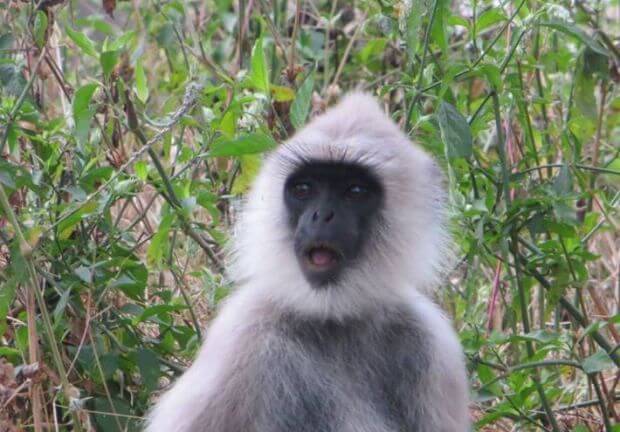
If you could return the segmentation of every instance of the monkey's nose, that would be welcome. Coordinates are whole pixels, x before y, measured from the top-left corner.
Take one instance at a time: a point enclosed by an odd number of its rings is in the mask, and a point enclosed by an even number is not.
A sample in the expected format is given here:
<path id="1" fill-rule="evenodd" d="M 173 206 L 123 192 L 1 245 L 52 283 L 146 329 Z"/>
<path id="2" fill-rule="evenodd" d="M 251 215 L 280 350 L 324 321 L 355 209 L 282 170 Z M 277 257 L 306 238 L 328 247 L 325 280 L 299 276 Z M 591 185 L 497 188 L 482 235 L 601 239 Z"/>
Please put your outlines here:
<path id="1" fill-rule="evenodd" d="M 312 217 L 312 221 L 315 222 L 319 221 L 320 218 L 323 222 L 328 223 L 334 218 L 335 214 L 333 210 L 328 210 L 322 211 L 318 210 L 314 212 Z"/>

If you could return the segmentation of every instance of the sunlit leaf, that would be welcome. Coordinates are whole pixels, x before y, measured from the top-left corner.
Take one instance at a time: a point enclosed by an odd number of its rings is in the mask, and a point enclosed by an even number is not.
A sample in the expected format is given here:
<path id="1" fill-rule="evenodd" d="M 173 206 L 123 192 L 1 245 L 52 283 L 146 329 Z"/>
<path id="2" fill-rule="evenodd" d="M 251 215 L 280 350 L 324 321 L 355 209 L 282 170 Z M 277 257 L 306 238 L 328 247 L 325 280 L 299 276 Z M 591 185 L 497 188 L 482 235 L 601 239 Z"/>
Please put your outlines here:
<path id="1" fill-rule="evenodd" d="M 268 135 L 261 133 L 253 133 L 244 135 L 232 140 L 224 139 L 215 141 L 212 145 L 209 152 L 210 156 L 238 156 L 248 154 L 262 153 L 276 146 L 275 140 Z"/>
<path id="2" fill-rule="evenodd" d="M 83 53 L 89 56 L 96 58 L 98 57 L 97 51 L 95 48 L 94 44 L 84 33 L 74 30 L 69 27 L 64 27 L 67 34 L 77 46 L 81 49 Z"/>
<path id="3" fill-rule="evenodd" d="M 312 98 L 312 94 L 314 83 L 313 75 L 311 73 L 304 81 L 300 87 L 291 106 L 290 115 L 291 124 L 297 129 L 300 129 L 305 123 L 311 107 Z"/>
<path id="4" fill-rule="evenodd" d="M 234 194 L 240 194 L 246 192 L 258 172 L 261 165 L 261 159 L 260 155 L 246 155 L 240 157 L 240 174 L 236 178 L 231 192 Z"/>
<path id="5" fill-rule="evenodd" d="M 135 77 L 136 93 L 139 99 L 144 103 L 148 99 L 149 93 L 146 75 L 141 61 L 137 61 L 135 72 Z"/>
<path id="6" fill-rule="evenodd" d="M 94 115 L 94 110 L 90 107 L 90 103 L 93 96 L 99 85 L 93 83 L 91 84 L 87 84 L 79 88 L 74 95 L 73 104 L 73 113 L 75 124 L 75 135 L 78 141 L 84 141 L 88 135 L 90 122 Z"/>
<path id="7" fill-rule="evenodd" d="M 272 96 L 275 101 L 282 102 L 287 102 L 293 100 L 295 97 L 295 92 L 291 88 L 282 86 L 272 85 L 271 84 L 270 88 Z"/>
<path id="8" fill-rule="evenodd" d="M 46 34 L 48 26 L 48 18 L 46 13 L 40 10 L 36 14 L 33 31 L 35 40 L 38 46 L 41 47 L 46 44 Z"/>
<path id="9" fill-rule="evenodd" d="M 148 176 L 148 166 L 146 162 L 144 161 L 138 161 L 134 166 L 134 170 L 138 178 L 143 181 L 146 181 Z"/>
<path id="10" fill-rule="evenodd" d="M 72 213 L 68 216 L 62 219 L 57 228 L 58 234 L 60 240 L 64 240 L 68 239 L 73 232 L 79 222 L 84 218 L 95 211 L 98 207 L 98 203 L 95 201 L 91 201 L 79 205 L 78 209 Z"/>
<path id="11" fill-rule="evenodd" d="M 476 27 L 477 33 L 497 23 L 507 20 L 506 16 L 501 9 L 497 8 L 490 8 L 480 14 L 476 21 Z"/>
<path id="12" fill-rule="evenodd" d="M 116 65 L 119 57 L 119 51 L 114 50 L 110 51 L 106 51 L 100 54 L 100 61 L 104 75 L 104 76 L 108 77 L 111 73 Z"/>
<path id="13" fill-rule="evenodd" d="M 270 88 L 268 67 L 265 58 L 263 43 L 263 39 L 261 36 L 254 45 L 251 56 L 251 70 L 248 77 L 251 84 L 257 89 L 265 93 L 268 93 Z"/>
<path id="14" fill-rule="evenodd" d="M 174 219 L 174 215 L 170 213 L 163 217 L 157 230 L 151 241 L 147 251 L 147 261 L 152 265 L 160 265 L 168 249 L 168 236 Z"/>

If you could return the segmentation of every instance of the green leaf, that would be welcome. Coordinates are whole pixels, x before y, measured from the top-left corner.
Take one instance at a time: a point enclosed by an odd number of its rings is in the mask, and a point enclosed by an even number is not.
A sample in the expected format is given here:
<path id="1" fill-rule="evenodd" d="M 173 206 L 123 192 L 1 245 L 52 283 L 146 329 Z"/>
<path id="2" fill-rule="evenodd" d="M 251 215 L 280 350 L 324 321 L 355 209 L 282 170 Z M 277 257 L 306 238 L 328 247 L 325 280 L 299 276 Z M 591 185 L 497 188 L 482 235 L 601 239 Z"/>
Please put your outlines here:
<path id="1" fill-rule="evenodd" d="M 294 100 L 291 106 L 290 115 L 291 124 L 295 127 L 296 130 L 302 128 L 310 111 L 312 98 L 312 93 L 314 85 L 314 79 L 312 74 L 308 75 L 308 76 L 300 87 Z"/>
<path id="2" fill-rule="evenodd" d="M 584 71 L 585 67 L 585 63 L 582 68 L 577 73 L 575 80 L 575 85 L 574 98 L 575 106 L 584 116 L 593 121 L 597 119 L 598 113 L 597 103 L 595 95 L 595 79 Z"/>
<path id="3" fill-rule="evenodd" d="M 72 291 L 70 288 L 63 291 L 61 295 L 57 302 L 52 314 L 54 319 L 55 327 L 62 323 L 62 320 L 65 315 L 66 306 L 67 306 Z"/>
<path id="4" fill-rule="evenodd" d="M 275 101 L 281 102 L 285 102 L 292 101 L 295 97 L 295 93 L 291 88 L 283 86 L 272 85 L 270 86 L 272 97 Z"/>
<path id="5" fill-rule="evenodd" d="M 135 77 L 136 93 L 139 99 L 144 103 L 145 103 L 149 96 L 149 92 L 147 83 L 147 79 L 141 61 L 137 61 L 135 72 Z"/>
<path id="6" fill-rule="evenodd" d="M 174 217 L 174 216 L 171 212 L 163 217 L 157 231 L 153 237 L 147 251 L 147 262 L 152 265 L 159 265 L 162 261 L 168 249 L 168 238 Z"/>
<path id="7" fill-rule="evenodd" d="M 376 57 L 382 57 L 386 46 L 388 42 L 388 38 L 376 38 L 368 41 L 365 45 L 356 55 L 359 59 L 360 62 L 368 66 L 369 60 Z"/>
<path id="8" fill-rule="evenodd" d="M 12 303 L 15 297 L 17 282 L 14 278 L 10 278 L 7 282 L 3 283 L 0 289 L 0 338 L 2 338 L 7 328 L 7 319 L 8 313 Z"/>
<path id="9" fill-rule="evenodd" d="M 94 83 L 90 83 L 92 84 L 87 84 L 79 88 L 75 93 L 73 100 L 73 114 L 77 122 L 77 117 L 81 113 L 88 110 L 92 96 L 97 89 L 98 85 Z"/>
<path id="10" fill-rule="evenodd" d="M 604 321 L 594 321 L 588 325 L 580 336 L 580 340 L 582 340 L 586 337 L 594 332 L 597 332 L 608 325 L 608 323 Z"/>
<path id="11" fill-rule="evenodd" d="M 138 161 L 134 166 L 134 168 L 136 175 L 140 180 L 145 181 L 147 180 L 148 174 L 148 164 L 144 161 Z"/>
<path id="12" fill-rule="evenodd" d="M 508 19 L 506 16 L 499 8 L 493 7 L 480 14 L 476 21 L 476 31 L 479 32 L 497 23 Z"/>
<path id="13" fill-rule="evenodd" d="M 92 213 L 98 209 L 98 205 L 96 201 L 90 201 L 86 203 L 81 203 L 79 209 L 65 218 L 59 223 L 57 228 L 58 232 L 58 237 L 60 240 L 64 240 L 68 239 L 74 230 L 77 224 L 85 217 Z"/>
<path id="14" fill-rule="evenodd" d="M 262 153 L 276 146 L 275 142 L 271 136 L 261 133 L 253 133 L 249 134 L 243 135 L 233 140 L 223 139 L 215 141 L 210 148 L 209 155 L 213 157 L 230 156 L 238 156 L 248 154 Z"/>
<path id="15" fill-rule="evenodd" d="M 157 389 L 160 370 L 159 361 L 155 353 L 148 349 L 141 349 L 137 351 L 137 357 L 136 361 L 143 381 L 143 384 L 146 388 L 147 392 L 151 392 Z"/>
<path id="16" fill-rule="evenodd" d="M 484 64 L 479 67 L 480 71 L 491 85 L 492 88 L 497 91 L 501 91 L 503 86 L 503 82 L 500 69 L 496 66 L 491 64 Z"/>
<path id="17" fill-rule="evenodd" d="M 140 316 L 135 319 L 134 323 L 138 323 L 143 322 L 153 316 L 157 316 L 161 318 L 167 318 L 170 312 L 176 312 L 181 311 L 189 307 L 185 305 L 159 304 L 157 305 L 148 307 L 143 310 Z"/>
<path id="18" fill-rule="evenodd" d="M 140 300 L 144 293 L 148 275 L 148 271 L 142 263 L 130 262 L 130 264 L 125 265 L 125 269 L 119 276 L 109 283 L 107 288 L 112 289 L 119 289 L 129 297 L 136 300 Z"/>
<path id="19" fill-rule="evenodd" d="M 17 361 L 21 360 L 20 353 L 18 349 L 6 347 L 4 346 L 0 346 L 0 357 L 6 357 L 9 361 L 10 362 L 15 364 Z"/>
<path id="20" fill-rule="evenodd" d="M 114 171 L 113 167 L 107 166 L 101 167 L 95 167 L 83 173 L 83 174 L 79 181 L 80 186 L 88 193 L 93 192 L 97 186 L 106 181 L 111 177 Z"/>
<path id="21" fill-rule="evenodd" d="M 93 271 L 92 267 L 86 266 L 78 266 L 74 271 L 74 272 L 81 280 L 87 284 L 88 284 L 92 283 L 93 277 Z"/>
<path id="22" fill-rule="evenodd" d="M 597 52 L 588 47 L 583 51 L 583 67 L 581 71 L 583 74 L 590 78 L 596 76 L 604 80 L 608 79 L 610 70 L 608 57 Z"/>
<path id="23" fill-rule="evenodd" d="M 461 26 L 465 28 L 466 29 L 470 30 L 471 27 L 469 22 L 466 18 L 459 16 L 454 15 L 450 15 L 449 17 L 448 15 L 447 21 L 448 25 L 453 27 L 456 26 Z"/>
<path id="24" fill-rule="evenodd" d="M 268 95 L 270 89 L 269 76 L 269 72 L 264 53 L 263 42 L 263 38 L 261 37 L 256 41 L 252 50 L 251 59 L 251 71 L 249 77 L 250 82 L 252 86 Z"/>
<path id="25" fill-rule="evenodd" d="M 407 18 L 406 37 L 408 54 L 410 59 L 413 59 L 417 49 L 420 38 L 419 32 L 422 18 L 424 14 L 425 4 L 422 0 L 412 0 L 410 3 L 410 9 Z"/>
<path id="26" fill-rule="evenodd" d="M 548 27 L 580 40 L 594 51 L 605 56 L 609 56 L 609 55 L 606 49 L 582 30 L 574 24 L 569 23 L 561 20 L 552 20 L 540 23 L 541 26 Z"/>
<path id="27" fill-rule="evenodd" d="M 613 368 L 614 364 L 612 360 L 606 352 L 601 349 L 594 354 L 586 358 L 582 362 L 582 366 L 585 373 L 590 374 L 600 372 L 604 370 Z"/>
<path id="28" fill-rule="evenodd" d="M 112 399 L 112 406 L 107 397 L 93 397 L 94 413 L 93 416 L 95 423 L 95 430 L 110 432 L 122 432 L 132 430 L 137 430 L 141 429 L 137 420 L 132 416 L 133 412 L 130 405 L 123 400 L 116 399 Z"/>
<path id="29" fill-rule="evenodd" d="M 197 203 L 202 207 L 206 209 L 210 214 L 213 220 L 213 224 L 217 225 L 221 219 L 220 211 L 217 206 L 218 196 L 209 192 L 205 191 L 201 191 L 198 195 L 197 199 Z M 241 156 L 242 165 L 243 163 L 243 159 L 247 157 L 252 157 L 251 155 L 249 156 Z M 233 186 L 232 194 L 236 193 Z"/>
<path id="30" fill-rule="evenodd" d="M 538 342 L 542 344 L 548 344 L 553 342 L 557 342 L 558 338 L 558 334 L 554 333 L 544 330 L 537 330 L 526 334 L 516 335 L 510 337 L 509 339 L 515 341 L 527 341 Z"/>
<path id="31" fill-rule="evenodd" d="M 72 29 L 70 27 L 66 27 L 65 29 L 68 35 L 77 46 L 81 49 L 83 53 L 97 59 L 98 55 L 93 42 L 83 33 Z"/>
<path id="32" fill-rule="evenodd" d="M 12 47 L 14 42 L 14 38 L 12 34 L 10 33 L 2 33 L 4 34 L 0 34 L 0 50 L 8 50 Z M 0 54 L 0 59 L 2 56 L 2 54 Z"/>
<path id="33" fill-rule="evenodd" d="M 127 44 L 133 40 L 136 36 L 136 32 L 134 31 L 128 31 L 128 32 L 124 34 L 115 40 L 109 45 L 109 49 L 112 50 L 120 50 L 125 48 Z"/>
<path id="34" fill-rule="evenodd" d="M 34 35 L 35 41 L 39 47 L 43 47 L 46 42 L 46 33 L 48 25 L 48 18 L 46 13 L 40 10 L 37 13 L 35 18 L 33 31 Z"/>
<path id="35" fill-rule="evenodd" d="M 467 121 L 458 111 L 454 106 L 446 102 L 442 101 L 437 116 L 440 128 L 442 139 L 444 143 L 448 160 L 453 160 L 459 158 L 469 158 L 472 154 L 473 140 L 471 130 Z"/>
<path id="36" fill-rule="evenodd" d="M 448 41 L 446 17 L 449 13 L 448 5 L 446 0 L 436 0 L 438 3 L 431 29 L 431 33 L 432 39 L 440 48 L 443 53 L 448 52 Z"/>
<path id="37" fill-rule="evenodd" d="M 30 278 L 29 274 L 28 265 L 27 261 L 22 252 L 23 248 L 21 248 L 19 242 L 16 240 L 11 243 L 10 247 L 11 267 L 12 272 L 15 283 L 21 283 L 25 282 Z"/>
<path id="38" fill-rule="evenodd" d="M 235 179 L 231 192 L 233 194 L 241 194 L 247 191 L 258 172 L 261 165 L 261 156 L 253 154 L 251 155 L 240 156 L 240 174 Z"/>
<path id="39" fill-rule="evenodd" d="M 87 138 L 90 122 L 94 115 L 94 109 L 90 109 L 90 102 L 94 93 L 99 88 L 97 84 L 91 83 L 93 84 L 87 84 L 78 89 L 74 95 L 73 104 L 73 113 L 75 124 L 75 135 L 78 141 L 82 142 Z"/>
<path id="40" fill-rule="evenodd" d="M 0 85 L 5 90 L 8 95 L 17 96 L 21 94 L 27 83 L 21 67 L 13 64 L 0 64 Z"/>
<path id="41" fill-rule="evenodd" d="M 220 121 L 219 129 L 223 136 L 229 139 L 233 139 L 236 131 L 236 127 L 237 113 L 232 109 L 228 109 L 222 117 Z"/>
<path id="42" fill-rule="evenodd" d="M 106 51 L 100 54 L 100 63 L 105 77 L 109 77 L 117 63 L 119 55 L 119 51 L 115 50 L 110 51 Z"/>
<path id="43" fill-rule="evenodd" d="M 559 174 L 554 178 L 553 188 L 558 196 L 564 196 L 568 194 L 572 191 L 572 180 L 571 173 L 567 165 L 565 163 L 560 169 Z"/>

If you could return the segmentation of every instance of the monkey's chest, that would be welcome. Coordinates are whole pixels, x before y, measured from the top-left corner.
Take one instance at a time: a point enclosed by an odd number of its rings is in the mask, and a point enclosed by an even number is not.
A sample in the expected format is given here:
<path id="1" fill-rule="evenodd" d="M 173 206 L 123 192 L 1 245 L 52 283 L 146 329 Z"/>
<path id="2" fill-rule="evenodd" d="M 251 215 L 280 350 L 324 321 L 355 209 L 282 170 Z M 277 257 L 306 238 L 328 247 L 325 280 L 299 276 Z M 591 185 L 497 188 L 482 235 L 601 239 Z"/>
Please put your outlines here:
<path id="1" fill-rule="evenodd" d="M 266 368 L 259 379 L 269 390 L 260 394 L 264 401 L 265 412 L 272 419 L 277 415 L 282 430 L 337 432 L 350 430 L 387 432 L 400 430 L 404 427 L 412 427 L 418 407 L 410 395 L 421 390 L 423 379 L 430 363 L 425 350 L 426 336 L 410 321 L 399 321 L 379 326 L 375 323 L 359 321 L 345 324 L 330 322 L 313 323 L 309 322 L 287 323 L 286 331 L 278 336 L 265 352 Z"/>

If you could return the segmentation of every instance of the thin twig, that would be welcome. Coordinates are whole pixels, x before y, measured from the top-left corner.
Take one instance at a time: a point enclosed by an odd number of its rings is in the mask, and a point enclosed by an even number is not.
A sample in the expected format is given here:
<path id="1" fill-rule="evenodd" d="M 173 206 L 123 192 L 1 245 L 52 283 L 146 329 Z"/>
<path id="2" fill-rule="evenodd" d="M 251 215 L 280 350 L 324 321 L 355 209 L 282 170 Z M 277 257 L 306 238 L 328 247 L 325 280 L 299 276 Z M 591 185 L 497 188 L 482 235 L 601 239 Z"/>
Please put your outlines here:
<path id="1" fill-rule="evenodd" d="M 360 31 L 363 26 L 366 15 L 364 15 L 360 18 L 360 22 L 354 33 L 349 41 L 342 58 L 340 63 L 338 67 L 331 85 L 333 86 L 337 85 L 341 74 L 346 64 L 354 43 L 358 36 Z"/>
<path id="2" fill-rule="evenodd" d="M 291 37 L 290 49 L 288 67 L 291 74 L 295 68 L 295 51 L 297 39 L 297 35 L 299 30 L 299 25 L 301 9 L 301 0 L 296 0 L 296 5 L 294 23 L 293 31 Z"/>

